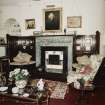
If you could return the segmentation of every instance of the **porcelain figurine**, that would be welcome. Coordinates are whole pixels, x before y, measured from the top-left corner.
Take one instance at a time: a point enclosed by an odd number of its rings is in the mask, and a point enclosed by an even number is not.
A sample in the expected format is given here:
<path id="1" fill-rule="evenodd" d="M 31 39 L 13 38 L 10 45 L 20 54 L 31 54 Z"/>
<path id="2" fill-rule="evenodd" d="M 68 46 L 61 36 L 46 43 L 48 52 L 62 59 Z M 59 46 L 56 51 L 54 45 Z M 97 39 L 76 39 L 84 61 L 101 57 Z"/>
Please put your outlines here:
<path id="1" fill-rule="evenodd" d="M 44 84 L 43 79 L 40 79 L 37 84 L 37 87 L 39 91 L 43 91 L 44 87 Z"/>

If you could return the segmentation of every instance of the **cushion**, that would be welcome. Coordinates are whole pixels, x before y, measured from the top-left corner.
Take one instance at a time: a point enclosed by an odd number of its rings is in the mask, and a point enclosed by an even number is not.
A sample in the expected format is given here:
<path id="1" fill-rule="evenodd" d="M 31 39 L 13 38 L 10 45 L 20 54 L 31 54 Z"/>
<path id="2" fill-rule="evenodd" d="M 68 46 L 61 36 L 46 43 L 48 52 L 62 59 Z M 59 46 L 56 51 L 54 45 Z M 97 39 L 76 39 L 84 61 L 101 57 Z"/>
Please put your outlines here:
<path id="1" fill-rule="evenodd" d="M 90 74 L 91 73 L 93 69 L 92 69 L 91 65 L 87 65 L 83 67 L 80 71 L 80 73 L 85 74 Z"/>
<path id="2" fill-rule="evenodd" d="M 94 69 L 98 69 L 99 66 L 103 58 L 103 56 L 98 54 L 94 55 L 91 55 L 90 59 L 92 68 Z M 93 60 L 94 60 L 94 61 L 93 62 Z"/>
<path id="3" fill-rule="evenodd" d="M 77 57 L 77 60 L 78 64 L 83 64 L 84 65 L 91 64 L 90 58 L 86 55 L 79 57 Z"/>
<path id="4" fill-rule="evenodd" d="M 21 63 L 26 62 L 26 63 L 30 62 L 32 56 L 27 53 L 24 53 L 20 51 L 19 52 L 16 57 L 13 58 L 13 61 L 16 62 Z"/>

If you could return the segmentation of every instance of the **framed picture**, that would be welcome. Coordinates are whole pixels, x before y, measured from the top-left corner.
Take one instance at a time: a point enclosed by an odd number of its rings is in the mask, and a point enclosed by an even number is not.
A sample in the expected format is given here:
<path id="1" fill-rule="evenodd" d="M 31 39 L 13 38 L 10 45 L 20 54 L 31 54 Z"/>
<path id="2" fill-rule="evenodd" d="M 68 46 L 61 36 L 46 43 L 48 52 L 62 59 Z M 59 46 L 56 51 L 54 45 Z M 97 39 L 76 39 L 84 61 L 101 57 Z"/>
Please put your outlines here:
<path id="1" fill-rule="evenodd" d="M 26 29 L 35 29 L 35 19 L 26 19 L 25 22 Z"/>
<path id="2" fill-rule="evenodd" d="M 44 31 L 51 32 L 57 31 L 61 31 L 62 29 L 62 8 L 52 8 L 48 9 L 44 9 Z"/>
<path id="3" fill-rule="evenodd" d="M 67 17 L 67 27 L 70 28 L 81 28 L 82 21 L 82 17 L 80 16 L 74 16 L 70 17 Z"/>

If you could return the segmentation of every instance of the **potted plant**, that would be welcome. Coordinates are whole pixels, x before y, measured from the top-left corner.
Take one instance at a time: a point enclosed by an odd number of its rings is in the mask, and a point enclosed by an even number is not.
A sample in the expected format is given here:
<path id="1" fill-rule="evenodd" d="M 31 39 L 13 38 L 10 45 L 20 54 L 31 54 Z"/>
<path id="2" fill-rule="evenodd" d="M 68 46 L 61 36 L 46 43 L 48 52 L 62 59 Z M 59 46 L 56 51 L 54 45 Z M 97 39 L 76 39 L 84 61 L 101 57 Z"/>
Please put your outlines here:
<path id="1" fill-rule="evenodd" d="M 19 88 L 24 88 L 27 84 L 28 79 L 29 77 L 29 73 L 27 69 L 23 69 L 17 68 L 12 71 L 10 71 L 9 76 L 9 80 L 11 81 L 15 81 L 15 85 Z"/>

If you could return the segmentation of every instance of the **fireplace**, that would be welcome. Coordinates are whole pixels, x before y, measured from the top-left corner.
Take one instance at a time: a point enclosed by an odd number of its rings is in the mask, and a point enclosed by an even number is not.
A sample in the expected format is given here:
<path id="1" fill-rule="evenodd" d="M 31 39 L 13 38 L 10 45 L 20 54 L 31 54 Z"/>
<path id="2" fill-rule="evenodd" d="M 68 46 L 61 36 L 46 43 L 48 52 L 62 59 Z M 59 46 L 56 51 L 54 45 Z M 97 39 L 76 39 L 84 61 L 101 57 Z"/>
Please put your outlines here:
<path id="1" fill-rule="evenodd" d="M 68 51 L 67 47 L 61 46 L 41 46 L 41 63 L 44 67 L 45 72 L 50 73 L 58 73 L 64 75 L 66 75 L 68 70 L 67 71 L 68 68 L 67 66 L 68 62 L 67 64 L 68 60 L 67 61 L 68 57 L 68 53 L 67 55 Z"/>
<path id="2" fill-rule="evenodd" d="M 36 69 L 38 73 L 37 72 L 37 76 L 39 73 L 39 78 L 43 78 L 55 80 L 66 81 L 67 77 L 72 69 L 72 57 L 73 59 L 72 55 L 73 41 L 73 36 L 68 35 L 64 36 L 66 35 L 48 35 L 44 36 L 44 35 L 42 36 L 36 36 L 36 67 L 39 69 Z"/>

